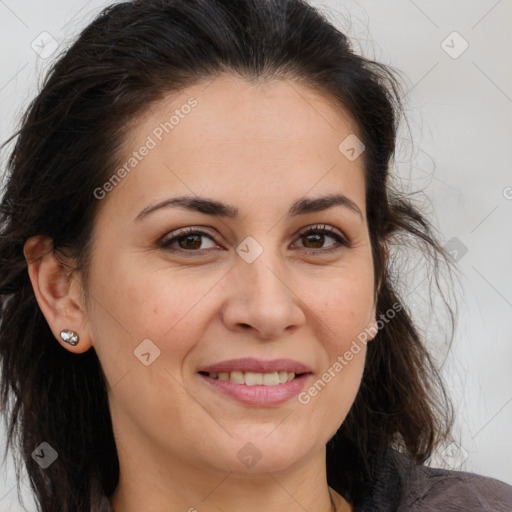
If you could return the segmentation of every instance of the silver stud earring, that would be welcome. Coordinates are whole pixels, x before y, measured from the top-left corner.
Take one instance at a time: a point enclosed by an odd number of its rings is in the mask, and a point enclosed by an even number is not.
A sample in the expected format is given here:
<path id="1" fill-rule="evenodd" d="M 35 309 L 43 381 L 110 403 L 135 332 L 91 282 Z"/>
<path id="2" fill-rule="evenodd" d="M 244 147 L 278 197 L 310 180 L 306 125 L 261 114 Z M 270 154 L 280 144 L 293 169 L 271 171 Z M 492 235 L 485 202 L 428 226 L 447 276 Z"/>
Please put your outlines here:
<path id="1" fill-rule="evenodd" d="M 60 332 L 60 336 L 63 341 L 73 346 L 77 345 L 79 341 L 79 337 L 77 333 L 73 330 L 65 329 Z"/>

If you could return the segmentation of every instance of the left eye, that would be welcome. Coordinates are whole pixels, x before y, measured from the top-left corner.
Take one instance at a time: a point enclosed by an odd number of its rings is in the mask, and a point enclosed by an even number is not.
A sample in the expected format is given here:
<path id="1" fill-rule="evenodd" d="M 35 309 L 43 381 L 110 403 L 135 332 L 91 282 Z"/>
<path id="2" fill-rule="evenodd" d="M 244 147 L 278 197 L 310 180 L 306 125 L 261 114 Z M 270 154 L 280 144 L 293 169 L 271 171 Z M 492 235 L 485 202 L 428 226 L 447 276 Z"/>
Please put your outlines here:
<path id="1" fill-rule="evenodd" d="M 348 247 L 350 246 L 349 242 L 341 235 L 339 233 L 335 232 L 333 227 L 321 225 L 308 228 L 300 233 L 299 239 L 309 239 L 309 242 L 313 241 L 313 243 L 317 245 L 313 247 L 305 247 L 308 249 L 312 249 L 312 253 L 319 252 L 328 252 L 342 248 L 343 246 Z M 339 244 L 334 244 L 323 250 L 318 248 L 318 244 L 322 245 L 326 237 L 333 239 Z"/>
<path id="2" fill-rule="evenodd" d="M 299 240 L 305 239 L 309 243 L 314 244 L 313 247 L 303 246 L 306 249 L 310 249 L 310 252 L 328 252 L 339 249 L 343 246 L 350 247 L 349 243 L 342 235 L 335 232 L 333 227 L 321 225 L 311 227 L 306 229 L 299 234 Z M 213 238 L 208 234 L 194 228 L 186 228 L 179 231 L 169 238 L 163 240 L 160 245 L 164 249 L 177 252 L 199 252 L 205 248 L 201 247 L 201 237 L 205 237 L 214 242 Z M 324 244 L 326 238 L 334 239 L 337 243 L 330 245 L 328 249 L 319 248 Z M 179 248 L 171 246 L 178 242 Z"/>

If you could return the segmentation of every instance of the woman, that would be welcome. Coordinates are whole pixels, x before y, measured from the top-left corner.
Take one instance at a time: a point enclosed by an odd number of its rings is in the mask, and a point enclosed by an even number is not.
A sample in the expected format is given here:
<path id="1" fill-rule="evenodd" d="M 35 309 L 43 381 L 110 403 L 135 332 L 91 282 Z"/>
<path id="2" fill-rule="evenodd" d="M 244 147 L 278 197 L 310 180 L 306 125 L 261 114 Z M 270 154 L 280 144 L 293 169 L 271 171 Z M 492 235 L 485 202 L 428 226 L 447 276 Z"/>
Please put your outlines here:
<path id="1" fill-rule="evenodd" d="M 2 202 L 0 355 L 2 359 L 2 406 L 9 423 L 9 442 L 21 452 L 41 511 L 272 511 L 511 510 L 512 488 L 503 482 L 470 473 L 433 469 L 423 465 L 451 430 L 452 412 L 435 367 L 397 290 L 399 276 L 392 273 L 390 246 L 406 235 L 417 238 L 436 267 L 446 256 L 423 215 L 391 189 L 388 175 L 401 108 L 399 83 L 386 67 L 353 54 L 347 38 L 306 3 L 298 0 L 137 0 L 105 8 L 55 64 L 41 91 L 27 111 L 8 165 L 9 175 Z"/>

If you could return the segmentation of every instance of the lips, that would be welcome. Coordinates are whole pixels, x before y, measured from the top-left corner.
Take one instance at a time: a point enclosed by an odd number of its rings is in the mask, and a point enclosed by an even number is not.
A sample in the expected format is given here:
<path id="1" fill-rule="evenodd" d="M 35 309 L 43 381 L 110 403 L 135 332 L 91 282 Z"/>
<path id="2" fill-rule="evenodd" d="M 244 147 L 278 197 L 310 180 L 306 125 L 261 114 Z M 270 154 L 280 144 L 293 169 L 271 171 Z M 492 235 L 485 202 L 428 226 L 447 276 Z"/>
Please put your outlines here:
<path id="1" fill-rule="evenodd" d="M 312 370 L 307 365 L 291 359 L 286 359 L 262 360 L 254 358 L 240 358 L 227 360 L 209 365 L 199 368 L 198 372 L 204 373 L 235 372 L 269 373 L 280 372 L 293 372 L 296 374 L 312 373 Z"/>
<path id="2" fill-rule="evenodd" d="M 298 394 L 312 377 L 312 369 L 306 365 L 291 359 L 262 360 L 254 358 L 238 358 L 224 361 L 202 367 L 197 371 L 202 382 L 212 390 L 245 405 L 256 407 L 271 407 L 283 404 Z"/>

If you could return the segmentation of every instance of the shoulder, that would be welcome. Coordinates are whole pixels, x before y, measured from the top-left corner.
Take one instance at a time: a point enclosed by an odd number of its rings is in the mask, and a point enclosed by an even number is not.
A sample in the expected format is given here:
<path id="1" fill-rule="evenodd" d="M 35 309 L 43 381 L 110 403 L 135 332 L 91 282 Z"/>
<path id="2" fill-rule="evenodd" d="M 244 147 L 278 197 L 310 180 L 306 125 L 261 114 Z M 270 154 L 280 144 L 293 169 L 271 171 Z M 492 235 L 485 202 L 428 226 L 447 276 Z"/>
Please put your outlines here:
<path id="1" fill-rule="evenodd" d="M 371 457 L 371 479 L 363 485 L 361 496 L 354 505 L 354 512 L 512 512 L 512 486 L 496 479 L 468 472 L 436 468 L 415 464 L 405 455 L 391 448 L 382 457 Z"/>
<path id="2" fill-rule="evenodd" d="M 397 508 L 397 512 L 428 512 L 432 511 L 455 512 L 512 512 L 512 486 L 506 483 L 496 479 L 468 472 L 428 467 L 424 465 L 414 465 L 403 455 L 395 456 L 395 461 L 402 485 L 402 497 L 400 506 Z"/>

